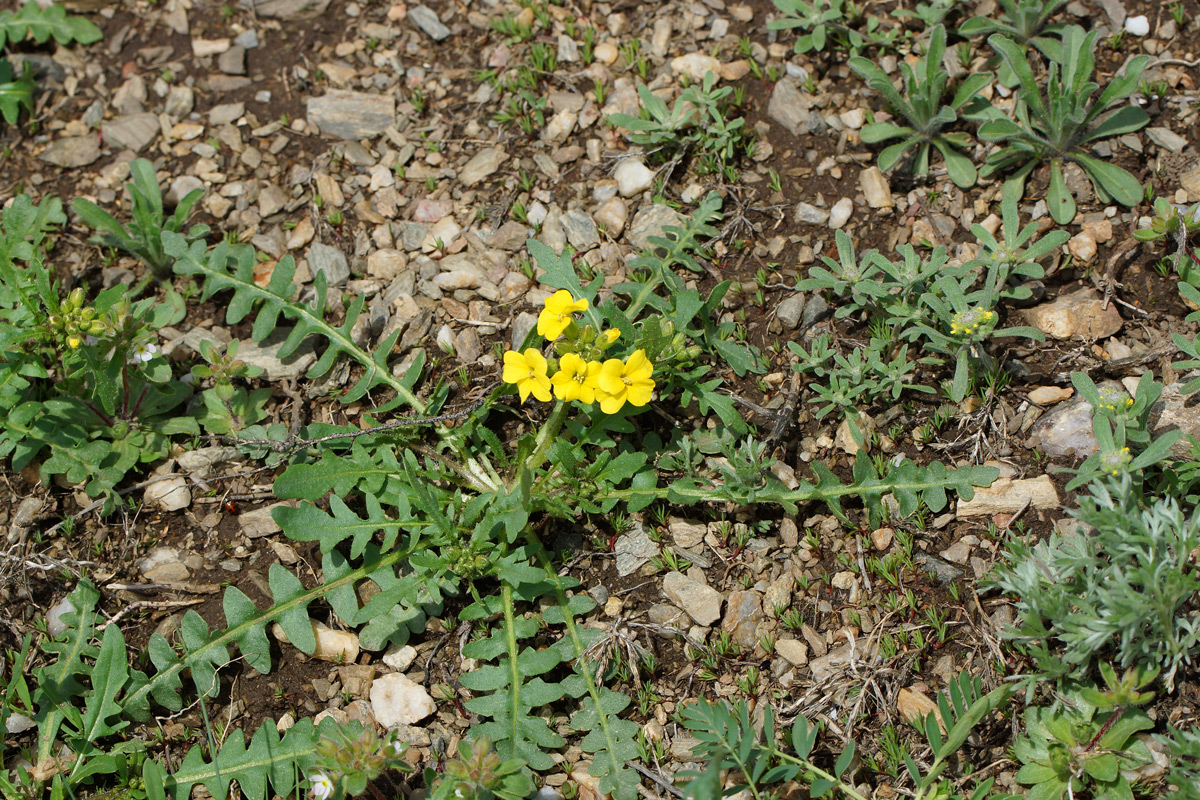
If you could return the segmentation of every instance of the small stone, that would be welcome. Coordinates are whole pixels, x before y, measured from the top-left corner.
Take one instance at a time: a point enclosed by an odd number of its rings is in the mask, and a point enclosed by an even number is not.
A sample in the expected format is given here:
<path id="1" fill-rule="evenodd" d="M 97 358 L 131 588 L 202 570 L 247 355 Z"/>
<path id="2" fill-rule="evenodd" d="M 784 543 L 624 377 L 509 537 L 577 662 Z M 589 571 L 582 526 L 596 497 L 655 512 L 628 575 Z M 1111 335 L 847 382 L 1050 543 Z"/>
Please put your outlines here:
<path id="1" fill-rule="evenodd" d="M 931 713 L 937 715 L 939 724 L 941 725 L 940 713 L 936 703 L 923 693 L 918 691 L 902 688 L 897 695 L 896 706 L 898 714 L 911 724 L 923 730 L 925 721 Z"/>
<path id="2" fill-rule="evenodd" d="M 1084 458 L 1097 452 L 1099 446 L 1093 429 L 1091 405 L 1082 398 L 1077 398 L 1072 402 L 1055 408 L 1037 421 L 1030 432 L 1028 445 L 1051 457 L 1064 456 Z"/>
<path id="3" fill-rule="evenodd" d="M 230 124 L 235 122 L 241 118 L 245 112 L 245 107 L 243 102 L 235 102 L 217 105 L 211 108 L 208 113 L 209 123 L 215 126 Z"/>
<path id="4" fill-rule="evenodd" d="M 808 664 L 808 648 L 806 644 L 796 639 L 789 638 L 787 639 L 778 639 L 775 644 L 775 653 L 790 663 L 795 666 L 802 666 Z"/>
<path id="5" fill-rule="evenodd" d="M 378 136 L 395 122 L 395 99 L 393 95 L 373 94 L 344 90 L 328 90 L 323 97 L 311 98 L 307 101 L 307 118 L 321 133 L 349 140 L 358 140 Z"/>
<path id="6" fill-rule="evenodd" d="M 1074 393 L 1074 389 L 1054 386 L 1041 386 L 1029 391 L 1028 398 L 1032 403 L 1042 406 L 1047 406 L 1055 404 L 1070 398 Z"/>
<path id="7" fill-rule="evenodd" d="M 583 251 L 591 248 L 599 244 L 599 235 L 595 223 L 589 214 L 579 209 L 573 209 L 565 213 L 562 218 L 563 228 L 571 245 L 578 251 Z"/>
<path id="8" fill-rule="evenodd" d="M 126 149 L 138 152 L 153 142 L 161 130 L 157 116 L 151 113 L 143 113 L 119 117 L 109 122 L 101 123 L 101 133 L 105 144 L 114 149 Z"/>
<path id="9" fill-rule="evenodd" d="M 346 256 L 340 249 L 317 242 L 311 245 L 308 255 L 309 270 L 315 276 L 318 272 L 325 276 L 327 286 L 334 287 L 344 284 L 350 275 L 350 269 Z"/>
<path id="10" fill-rule="evenodd" d="M 393 249 L 381 249 L 367 256 L 367 272 L 369 276 L 390 282 L 399 276 L 407 268 L 407 257 L 401 251 Z"/>
<path id="11" fill-rule="evenodd" d="M 1161 148 L 1173 153 L 1179 153 L 1187 146 L 1188 142 L 1186 138 L 1175 133 L 1168 128 L 1159 126 L 1146 128 L 1144 132 L 1150 140 Z"/>
<path id="12" fill-rule="evenodd" d="M 837 230 L 843 227 L 850 218 L 854 208 L 853 201 L 849 198 L 843 197 L 835 203 L 830 212 L 828 224 L 830 229 Z"/>
<path id="13" fill-rule="evenodd" d="M 578 118 L 578 113 L 569 109 L 564 109 L 551 117 L 547 122 L 541 133 L 541 140 L 550 143 L 562 143 L 567 139 L 574 128 Z"/>
<path id="14" fill-rule="evenodd" d="M 854 573 L 849 571 L 840 571 L 836 573 L 831 581 L 832 588 L 841 590 L 848 591 L 853 587 L 856 582 L 856 577 Z"/>
<path id="15" fill-rule="evenodd" d="M 1086 287 L 1069 294 L 1060 296 L 1056 300 L 1023 311 L 1026 321 L 1046 334 L 1060 340 L 1071 339 L 1097 340 L 1116 334 L 1124 324 L 1115 304 L 1110 303 L 1107 309 L 1102 308 L 1102 298 L 1094 288 Z"/>
<path id="16" fill-rule="evenodd" d="M 246 75 L 246 53 L 244 48 L 240 46 L 233 46 L 218 57 L 218 69 L 223 73 L 229 75 Z"/>
<path id="17" fill-rule="evenodd" d="M 768 106 L 768 116 L 795 136 L 809 132 L 809 119 L 813 96 L 803 93 L 792 80 L 782 79 L 777 81 L 771 95 Z"/>
<path id="18" fill-rule="evenodd" d="M 182 554 L 178 549 L 170 547 L 156 547 L 139 563 L 139 570 L 145 579 L 155 583 L 177 583 L 189 580 L 190 572 L 183 562 Z"/>
<path id="19" fill-rule="evenodd" d="M 689 549 L 698 547 L 703 544 L 704 538 L 707 531 L 705 523 L 677 518 L 672 518 L 668 524 L 668 529 L 673 540 L 677 546 Z"/>
<path id="20" fill-rule="evenodd" d="M 703 53 L 689 53 L 672 59 L 670 65 L 673 73 L 680 76 L 685 76 L 695 83 L 701 83 L 708 72 L 712 72 L 718 78 L 721 66 L 720 60 Z"/>
<path id="21" fill-rule="evenodd" d="M 641 208 L 635 216 L 631 224 L 626 238 L 630 244 L 639 249 L 648 249 L 656 246 L 650 242 L 650 237 L 666 237 L 665 226 L 681 226 L 683 221 L 678 212 L 668 206 L 659 204 L 651 204 L 650 206 Z"/>
<path id="22" fill-rule="evenodd" d="M 865 113 L 863 109 L 859 108 L 854 108 L 841 113 L 838 117 L 845 127 L 853 130 L 857 130 L 861 128 L 865 121 Z"/>
<path id="23" fill-rule="evenodd" d="M 971 550 L 970 546 L 964 542 L 959 541 L 939 553 L 941 557 L 952 563 L 959 564 L 967 564 L 970 558 Z"/>
<path id="24" fill-rule="evenodd" d="M 616 238 L 623 232 L 628 219 L 628 205 L 622 198 L 614 197 L 604 202 L 595 214 L 595 222 L 599 225 L 603 225 L 608 236 Z"/>
<path id="25" fill-rule="evenodd" d="M 290 354 L 286 361 L 280 358 L 279 353 L 292 328 L 279 328 L 262 342 L 242 341 L 237 359 L 250 366 L 256 366 L 264 370 L 263 378 L 268 381 L 279 381 L 300 377 L 316 360 L 315 346 L 310 337 Z"/>
<path id="26" fill-rule="evenodd" d="M 80 136 L 68 136 L 57 140 L 44 149 L 38 156 L 41 160 L 53 165 L 64 168 L 75 168 L 88 165 L 96 161 L 101 156 L 101 149 L 99 139 L 95 134 Z"/>
<path id="27" fill-rule="evenodd" d="M 717 72 L 718 77 L 723 80 L 734 82 L 742 79 L 750 72 L 751 68 L 749 62 L 745 59 L 739 59 L 732 62 L 722 64 Z"/>
<path id="28" fill-rule="evenodd" d="M 499 147 L 494 147 L 481 150 L 469 160 L 458 175 L 459 181 L 465 186 L 472 186 L 496 172 L 502 163 L 506 160 L 508 156 L 504 149 Z"/>
<path id="29" fill-rule="evenodd" d="M 967 500 L 960 499 L 957 508 L 958 519 L 973 516 L 989 516 L 999 513 L 1014 513 L 1022 509 L 1028 503 L 1032 509 L 1054 509 L 1060 505 L 1060 499 L 1050 476 L 1042 475 L 1031 479 L 1019 479 L 999 478 L 989 487 L 975 487 L 973 499 Z"/>
<path id="30" fill-rule="evenodd" d="M 859 179 L 860 185 L 868 204 L 872 208 L 891 208 L 893 204 L 889 182 L 880 169 L 874 165 L 860 171 Z"/>
<path id="31" fill-rule="evenodd" d="M 191 113 L 194 107 L 194 90 L 186 85 L 179 84 L 172 86 L 165 99 L 164 110 L 167 115 L 176 119 L 180 119 Z"/>
<path id="32" fill-rule="evenodd" d="M 266 184 L 259 193 L 259 213 L 264 218 L 269 217 L 284 209 L 289 199 L 288 195 L 280 188 L 273 184 Z"/>
<path id="33" fill-rule="evenodd" d="M 663 593 L 673 603 L 684 610 L 698 625 L 710 626 L 720 619 L 723 599 L 720 593 L 710 587 L 692 580 L 677 571 L 666 574 L 663 583 Z"/>
<path id="34" fill-rule="evenodd" d="M 419 5 L 408 10 L 408 18 L 414 22 L 423 32 L 436 41 L 442 41 L 451 35 L 451 30 L 443 24 L 434 11 L 425 5 Z"/>
<path id="35" fill-rule="evenodd" d="M 47 633 L 50 639 L 55 639 L 69 628 L 68 624 L 63 620 L 64 615 L 70 613 L 74 613 L 76 610 L 69 597 L 65 597 L 48 610 L 46 617 L 47 627 Z"/>
<path id="36" fill-rule="evenodd" d="M 146 486 L 143 496 L 143 503 L 154 504 L 163 510 L 168 512 L 181 510 L 188 507 L 193 500 L 187 479 L 182 477 L 175 477 L 157 481 Z"/>
<path id="37" fill-rule="evenodd" d="M 1088 232 L 1084 231 L 1072 237 L 1067 244 L 1068 250 L 1075 259 L 1085 264 L 1090 263 L 1094 258 L 1097 252 L 1097 243 L 1094 237 Z"/>
<path id="38" fill-rule="evenodd" d="M 650 188 L 653 184 L 655 172 L 651 170 L 638 158 L 624 158 L 618 165 L 614 173 L 620 195 L 624 197 L 632 197 Z"/>
<path id="39" fill-rule="evenodd" d="M 794 330 L 799 324 L 806 302 L 805 294 L 797 292 L 784 299 L 777 307 L 776 316 L 785 330 Z"/>
<path id="40" fill-rule="evenodd" d="M 356 662 L 360 653 L 359 637 L 352 631 L 341 631 L 333 629 L 317 620 L 311 620 L 316 646 L 310 657 L 315 659 L 338 664 L 352 664 Z M 290 644 L 290 640 L 283 629 L 277 622 L 272 625 L 272 633 L 278 641 Z"/>
<path id="41" fill-rule="evenodd" d="M 305 246 L 312 241 L 315 235 L 315 228 L 310 218 L 306 215 L 299 221 L 294 229 L 290 232 L 286 244 L 288 250 L 297 250 Z"/>
<path id="42" fill-rule="evenodd" d="M 824 657 L 828 652 L 828 645 L 823 637 L 819 634 L 809 625 L 806 623 L 801 626 L 801 632 L 802 636 L 807 643 L 809 647 L 817 657 Z"/>
<path id="43" fill-rule="evenodd" d="M 624 577 L 632 574 L 651 559 L 659 554 L 659 547 L 646 533 L 640 525 L 635 525 L 633 530 L 618 537 L 614 547 L 617 572 L 619 576 Z"/>
<path id="44" fill-rule="evenodd" d="M 879 551 L 886 551 L 890 546 L 893 540 L 894 534 L 893 530 L 889 528 L 880 528 L 873 531 L 871 534 L 872 543 L 875 549 Z"/>
<path id="45" fill-rule="evenodd" d="M 410 645 L 406 645 L 399 647 L 393 647 L 388 650 L 382 658 L 383 662 L 394 669 L 398 672 L 404 672 L 413 664 L 418 654 L 414 647 Z"/>
<path id="46" fill-rule="evenodd" d="M 389 728 L 398 725 L 414 725 L 436 712 L 436 704 L 424 687 L 400 673 L 391 673 L 377 677 L 371 684 L 370 699 L 375 718 L 382 727 Z"/>
<path id="47" fill-rule="evenodd" d="M 593 54 L 596 61 L 602 64 L 609 65 L 615 62 L 618 56 L 618 50 L 612 43 L 605 42 L 595 47 Z"/>
<path id="48" fill-rule="evenodd" d="M 281 507 L 291 507 L 292 503 L 280 502 L 264 507 L 243 512 L 236 517 L 242 533 L 251 539 L 259 538 L 280 532 L 281 528 L 274 518 L 273 511 Z"/>
<path id="49" fill-rule="evenodd" d="M 191 43 L 194 57 L 209 57 L 222 54 L 228 51 L 231 46 L 231 40 L 227 38 L 210 39 L 192 38 Z"/>
<path id="50" fill-rule="evenodd" d="M 797 205 L 795 216 L 795 221 L 799 223 L 816 224 L 823 224 L 829 220 L 830 216 L 830 212 L 826 210 L 818 208 L 806 202 L 802 202 Z"/>

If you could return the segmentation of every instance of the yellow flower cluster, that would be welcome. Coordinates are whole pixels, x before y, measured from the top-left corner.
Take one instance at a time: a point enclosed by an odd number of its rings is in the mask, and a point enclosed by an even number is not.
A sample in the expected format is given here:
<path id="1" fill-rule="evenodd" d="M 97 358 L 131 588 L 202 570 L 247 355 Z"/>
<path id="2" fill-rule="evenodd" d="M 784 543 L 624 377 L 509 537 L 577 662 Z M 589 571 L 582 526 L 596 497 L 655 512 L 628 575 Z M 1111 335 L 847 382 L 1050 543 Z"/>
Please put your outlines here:
<path id="1" fill-rule="evenodd" d="M 653 367 L 644 350 L 638 349 L 625 360 L 613 358 L 605 360 L 586 359 L 577 352 L 566 352 L 558 359 L 554 375 L 549 374 L 553 366 L 539 350 L 529 347 L 522 353 L 510 350 L 504 354 L 503 382 L 516 385 L 522 403 L 531 395 L 537 400 L 548 401 L 553 397 L 565 402 L 578 401 L 587 404 L 599 403 L 602 411 L 607 414 L 617 413 L 626 403 L 638 407 L 647 405 L 652 398 L 655 384 L 652 378 Z M 546 300 L 544 309 L 539 316 L 537 332 L 548 340 L 553 340 L 565 334 L 569 340 L 576 340 L 580 335 L 573 315 L 588 308 L 587 299 L 575 300 L 568 290 L 560 290 Z M 619 339 L 619 331 L 609 329 L 595 338 L 602 349 Z"/>
<path id="2" fill-rule="evenodd" d="M 1126 446 L 1118 450 L 1109 452 L 1104 454 L 1101 459 L 1105 470 L 1110 472 L 1112 476 L 1118 476 L 1131 461 L 1130 447 Z"/>
<path id="3" fill-rule="evenodd" d="M 1105 387 L 1100 391 L 1100 402 L 1096 405 L 1100 408 L 1105 408 L 1115 412 L 1129 410 L 1134 404 L 1134 399 L 1126 395 L 1121 389 L 1117 388 Z"/>
<path id="4" fill-rule="evenodd" d="M 951 335 L 973 335 L 982 327 L 993 323 L 997 317 L 996 312 L 976 308 L 965 312 L 957 312 L 951 320 Z"/>

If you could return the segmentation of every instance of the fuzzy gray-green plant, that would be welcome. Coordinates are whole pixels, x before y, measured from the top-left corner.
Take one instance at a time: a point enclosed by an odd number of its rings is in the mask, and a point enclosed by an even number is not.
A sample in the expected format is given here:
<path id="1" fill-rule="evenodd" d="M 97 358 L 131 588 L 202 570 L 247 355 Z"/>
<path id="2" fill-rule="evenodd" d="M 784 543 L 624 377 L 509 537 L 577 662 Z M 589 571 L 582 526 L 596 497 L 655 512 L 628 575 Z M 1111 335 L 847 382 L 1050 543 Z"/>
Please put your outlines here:
<path id="1" fill-rule="evenodd" d="M 1200 577 L 1191 555 L 1200 544 L 1200 511 L 1186 514 L 1172 498 L 1142 498 L 1127 474 L 1118 478 L 1093 483 L 1091 494 L 1080 499 L 1079 509 L 1071 513 L 1080 524 L 1053 533 L 1035 546 L 1014 535 L 1005 547 L 1003 559 L 989 578 L 992 584 L 1013 597 L 1019 621 L 1003 634 L 1033 658 L 1035 671 L 1021 681 L 1030 688 L 1038 679 L 1088 678 L 1098 659 L 1109 659 L 1122 667 L 1161 668 L 1162 681 L 1172 691 L 1178 671 L 1192 663 L 1200 648 L 1200 621 L 1194 613 Z"/>

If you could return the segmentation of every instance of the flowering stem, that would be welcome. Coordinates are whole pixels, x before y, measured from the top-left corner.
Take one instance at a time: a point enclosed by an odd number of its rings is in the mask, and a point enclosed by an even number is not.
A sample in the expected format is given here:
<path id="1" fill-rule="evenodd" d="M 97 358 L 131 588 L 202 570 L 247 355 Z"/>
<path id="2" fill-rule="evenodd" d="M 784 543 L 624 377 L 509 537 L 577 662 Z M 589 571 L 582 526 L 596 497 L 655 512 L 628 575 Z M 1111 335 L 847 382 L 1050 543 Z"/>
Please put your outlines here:
<path id="1" fill-rule="evenodd" d="M 557 436 L 565 420 L 567 405 L 564 401 L 558 400 L 549 417 L 537 436 L 534 449 L 530 454 L 522 466 L 523 469 L 528 469 L 531 473 L 539 467 L 545 459 L 547 449 L 549 445 Z M 517 477 L 519 481 L 520 470 L 517 470 Z"/>

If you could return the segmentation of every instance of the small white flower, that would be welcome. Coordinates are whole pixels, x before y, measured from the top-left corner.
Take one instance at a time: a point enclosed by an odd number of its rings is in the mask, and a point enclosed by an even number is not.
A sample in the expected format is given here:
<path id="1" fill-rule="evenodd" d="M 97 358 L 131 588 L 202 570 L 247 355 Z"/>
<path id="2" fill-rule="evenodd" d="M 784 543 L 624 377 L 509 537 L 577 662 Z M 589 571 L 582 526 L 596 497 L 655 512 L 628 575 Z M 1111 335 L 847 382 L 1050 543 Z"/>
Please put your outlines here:
<path id="1" fill-rule="evenodd" d="M 135 346 L 133 354 L 134 361 L 138 363 L 146 363 L 151 360 L 158 351 L 157 346 L 149 341 Z"/>
<path id="2" fill-rule="evenodd" d="M 1141 37 L 1148 35 L 1150 28 L 1147 16 L 1143 15 L 1127 17 L 1125 21 L 1124 29 L 1128 34 Z"/>
<path id="3" fill-rule="evenodd" d="M 383 753 L 386 758 L 398 758 L 402 757 L 407 749 L 405 743 L 393 739 L 384 743 L 383 748 Z"/>
<path id="4" fill-rule="evenodd" d="M 331 778 L 323 772 L 318 772 L 308 778 L 311 784 L 311 794 L 318 800 L 328 800 L 332 795 L 334 791 L 334 784 Z"/>

